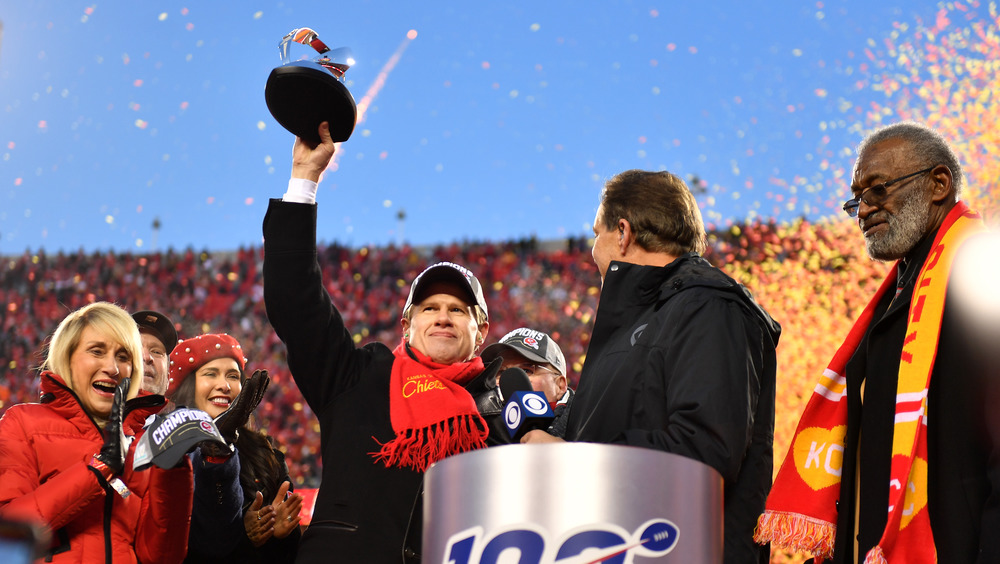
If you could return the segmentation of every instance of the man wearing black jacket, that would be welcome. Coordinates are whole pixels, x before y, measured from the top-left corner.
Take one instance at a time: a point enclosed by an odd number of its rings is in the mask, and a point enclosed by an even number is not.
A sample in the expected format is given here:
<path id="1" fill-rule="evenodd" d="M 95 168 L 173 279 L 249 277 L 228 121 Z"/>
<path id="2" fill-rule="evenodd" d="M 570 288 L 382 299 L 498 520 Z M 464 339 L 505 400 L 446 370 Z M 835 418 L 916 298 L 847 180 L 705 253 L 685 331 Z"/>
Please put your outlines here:
<path id="1" fill-rule="evenodd" d="M 450 263 L 435 264 L 415 278 L 402 313 L 402 341 L 394 347 L 374 342 L 359 348 L 324 286 L 316 248 L 316 186 L 335 151 L 326 122 L 319 127 L 321 141 L 316 145 L 297 137 L 293 151 L 292 179 L 282 200 L 271 200 L 264 222 L 264 297 L 268 319 L 286 346 L 289 369 L 300 391 L 320 422 L 323 474 L 311 524 L 303 536 L 296 563 L 331 562 L 397 563 L 418 561 L 421 526 L 420 490 L 424 471 L 430 464 L 447 456 L 505 441 L 507 434 L 501 415 L 502 404 L 495 385 L 499 361 L 486 366 L 476 354 L 489 329 L 487 305 L 478 279 L 464 267 Z"/>
<path id="2" fill-rule="evenodd" d="M 702 258 L 706 236 L 696 201 L 684 182 L 671 173 L 633 170 L 621 173 L 606 183 L 595 219 L 593 256 L 602 277 L 602 289 L 594 329 L 569 419 L 565 440 L 629 445 L 664 451 L 698 460 L 718 470 L 724 481 L 724 562 L 729 563 L 768 562 L 768 548 L 756 545 L 752 537 L 757 517 L 762 510 L 772 480 L 775 383 L 775 351 L 781 328 L 741 285 Z M 521 442 L 550 442 L 557 439 L 538 430 L 528 433 Z"/>

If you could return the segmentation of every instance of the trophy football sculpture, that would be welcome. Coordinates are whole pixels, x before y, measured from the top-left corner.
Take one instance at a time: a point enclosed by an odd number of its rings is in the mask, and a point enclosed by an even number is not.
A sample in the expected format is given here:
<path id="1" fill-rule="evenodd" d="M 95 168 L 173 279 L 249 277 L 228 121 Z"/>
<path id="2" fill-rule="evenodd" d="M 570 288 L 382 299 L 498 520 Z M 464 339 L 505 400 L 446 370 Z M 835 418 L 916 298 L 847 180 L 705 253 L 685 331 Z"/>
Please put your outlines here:
<path id="1" fill-rule="evenodd" d="M 355 100 L 344 83 L 344 75 L 354 62 L 353 56 L 349 48 L 344 47 L 332 50 L 321 41 L 315 31 L 309 28 L 298 28 L 285 35 L 279 44 L 279 51 L 283 64 L 273 69 L 268 78 L 265 88 L 265 101 L 270 112 L 277 122 L 291 133 L 313 143 L 319 143 L 318 125 L 324 121 L 329 122 L 331 138 L 336 142 L 344 142 L 352 135 L 357 119 L 357 108 Z M 315 50 L 319 54 L 311 58 L 307 56 L 292 62 L 290 53 L 297 44 L 305 45 Z"/>

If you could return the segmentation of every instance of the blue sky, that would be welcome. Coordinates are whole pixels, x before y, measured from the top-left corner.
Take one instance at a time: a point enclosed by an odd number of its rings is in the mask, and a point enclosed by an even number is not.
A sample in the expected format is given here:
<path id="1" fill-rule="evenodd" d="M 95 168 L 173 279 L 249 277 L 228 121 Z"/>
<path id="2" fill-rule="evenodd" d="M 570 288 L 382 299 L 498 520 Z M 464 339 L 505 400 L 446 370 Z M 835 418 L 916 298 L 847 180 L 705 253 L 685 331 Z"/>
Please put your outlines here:
<path id="1" fill-rule="evenodd" d="M 276 44 L 291 29 L 311 26 L 330 47 L 350 46 L 358 62 L 346 75 L 355 99 L 372 96 L 368 109 L 319 188 L 319 239 L 357 245 L 406 241 L 417 244 L 536 236 L 545 239 L 589 234 L 602 181 L 626 168 L 663 169 L 704 180 L 706 192 L 699 196 L 706 221 L 715 225 L 749 217 L 818 219 L 836 214 L 848 191 L 841 175 L 862 132 L 860 109 L 884 96 L 865 84 L 883 41 L 934 20 L 939 4 L 920 0 L 896 4 L 855 1 L 695 2 L 657 1 L 456 3 L 452 2 L 175 2 L 21 0 L 0 6 L 0 254 L 79 249 L 145 252 L 167 248 L 228 249 L 259 242 L 267 199 L 282 195 L 290 171 L 291 137 L 269 115 L 262 92 L 269 71 L 280 63 Z M 399 61 L 385 73 L 394 53 Z"/>

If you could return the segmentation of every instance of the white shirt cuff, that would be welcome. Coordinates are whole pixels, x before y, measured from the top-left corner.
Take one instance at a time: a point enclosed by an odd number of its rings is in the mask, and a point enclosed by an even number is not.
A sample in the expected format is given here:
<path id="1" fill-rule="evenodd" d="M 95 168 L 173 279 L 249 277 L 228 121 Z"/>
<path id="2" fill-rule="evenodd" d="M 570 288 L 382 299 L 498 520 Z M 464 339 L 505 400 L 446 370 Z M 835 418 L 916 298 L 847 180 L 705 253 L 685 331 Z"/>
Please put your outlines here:
<path id="1" fill-rule="evenodd" d="M 287 190 L 282 197 L 282 201 L 299 203 L 316 204 L 316 195 L 318 187 L 318 183 L 306 179 L 294 178 L 290 178 L 288 184 Z"/>

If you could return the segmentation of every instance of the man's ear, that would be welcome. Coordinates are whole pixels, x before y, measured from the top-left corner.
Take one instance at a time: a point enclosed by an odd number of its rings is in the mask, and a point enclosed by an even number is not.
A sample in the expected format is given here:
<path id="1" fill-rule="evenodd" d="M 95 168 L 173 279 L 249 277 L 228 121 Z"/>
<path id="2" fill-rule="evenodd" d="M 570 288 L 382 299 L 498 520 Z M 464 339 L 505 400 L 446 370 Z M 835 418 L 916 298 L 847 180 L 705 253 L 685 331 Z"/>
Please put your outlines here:
<path id="1" fill-rule="evenodd" d="M 953 175 L 949 167 L 943 165 L 939 165 L 931 171 L 931 179 L 933 183 L 932 192 L 932 201 L 936 203 L 955 201 L 955 191 Z"/>
<path id="2" fill-rule="evenodd" d="M 624 219 L 619 219 L 617 227 L 618 227 L 619 235 L 618 240 L 620 253 L 624 256 L 627 254 L 629 246 L 634 242 L 634 235 L 631 229 L 631 227 L 628 221 Z"/>
<path id="3" fill-rule="evenodd" d="M 405 342 L 409 342 L 409 330 L 410 324 L 409 320 L 405 318 L 401 318 L 400 320 L 404 338 Z"/>

